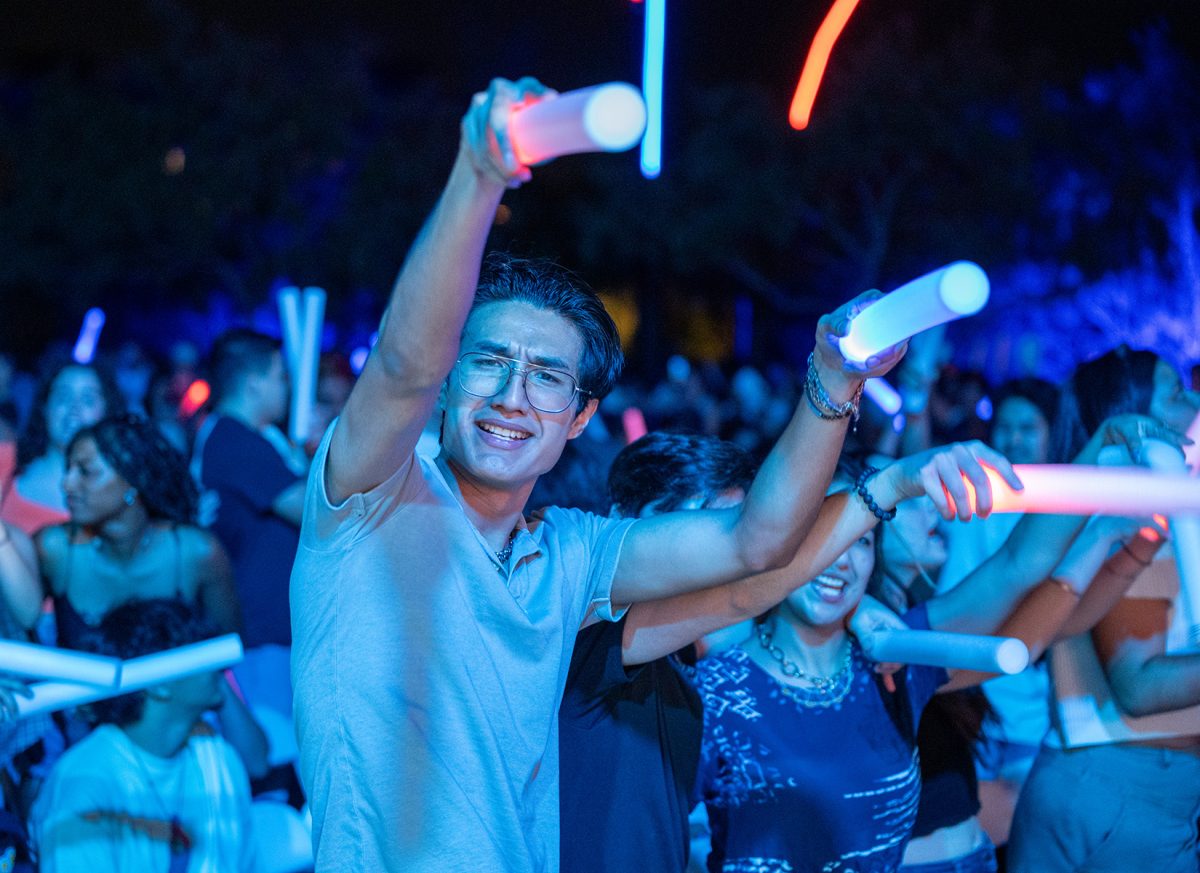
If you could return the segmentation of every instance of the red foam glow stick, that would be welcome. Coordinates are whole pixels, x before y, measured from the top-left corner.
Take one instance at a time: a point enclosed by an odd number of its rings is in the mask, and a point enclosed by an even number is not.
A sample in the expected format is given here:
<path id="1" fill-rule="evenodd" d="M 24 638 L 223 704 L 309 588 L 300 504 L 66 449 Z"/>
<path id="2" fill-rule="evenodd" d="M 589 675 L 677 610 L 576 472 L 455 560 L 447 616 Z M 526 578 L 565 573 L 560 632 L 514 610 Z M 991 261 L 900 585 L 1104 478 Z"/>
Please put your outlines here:
<path id="1" fill-rule="evenodd" d="M 566 154 L 603 151 L 615 152 L 627 150 L 638 143 L 646 124 L 646 106 L 640 92 L 630 84 L 617 82 L 571 91 L 514 109 L 509 122 L 509 133 L 516 157 L 524 165 L 536 164 Z"/>
<path id="2" fill-rule="evenodd" d="M 630 406 L 622 413 L 622 421 L 627 444 L 631 443 L 646 435 L 648 428 L 643 413 L 639 408 Z"/>
<path id="3" fill-rule="evenodd" d="M 807 127 L 817 92 L 834 45 L 858 4 L 859 0 L 836 0 L 817 31 L 806 59 L 789 112 L 789 123 L 795 130 L 802 130 Z"/>
<path id="4" fill-rule="evenodd" d="M 1185 475 L 1157 473 L 1137 468 L 1118 468 L 1083 465 L 1013 465 L 1014 471 L 1025 487 L 1021 492 L 1013 490 L 998 472 L 984 465 L 991 488 L 994 512 L 1025 512 L 1076 515 L 1094 515 L 1148 516 L 1160 512 L 1169 516 L 1200 512 L 1200 480 Z M 964 477 L 973 511 L 975 506 L 974 490 L 969 481 Z"/>

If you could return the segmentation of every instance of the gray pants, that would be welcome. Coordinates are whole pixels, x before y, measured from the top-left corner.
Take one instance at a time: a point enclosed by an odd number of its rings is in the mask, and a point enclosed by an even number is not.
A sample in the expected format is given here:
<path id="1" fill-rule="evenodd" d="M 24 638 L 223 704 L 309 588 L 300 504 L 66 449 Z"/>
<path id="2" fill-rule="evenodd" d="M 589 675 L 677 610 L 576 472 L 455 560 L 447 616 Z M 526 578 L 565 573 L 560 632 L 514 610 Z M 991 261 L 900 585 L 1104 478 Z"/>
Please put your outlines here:
<path id="1" fill-rule="evenodd" d="M 1043 747 L 1018 801 L 1009 844 L 1007 868 L 1011 873 L 1055 873 L 1071 871 L 1094 873 L 1129 873 L 1136 870 L 1152 870 L 1156 873 L 1197 873 L 1197 819 L 1200 814 L 1200 757 L 1186 752 L 1119 744 L 1079 748 L 1066 751 Z"/>

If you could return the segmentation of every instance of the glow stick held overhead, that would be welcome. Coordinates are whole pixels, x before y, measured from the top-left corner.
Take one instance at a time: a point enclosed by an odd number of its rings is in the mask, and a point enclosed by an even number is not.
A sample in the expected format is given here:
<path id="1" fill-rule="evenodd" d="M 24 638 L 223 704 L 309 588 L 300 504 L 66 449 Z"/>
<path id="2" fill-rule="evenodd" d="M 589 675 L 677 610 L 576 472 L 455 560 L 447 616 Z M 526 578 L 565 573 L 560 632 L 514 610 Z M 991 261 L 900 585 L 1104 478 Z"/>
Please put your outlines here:
<path id="1" fill-rule="evenodd" d="M 116 687 L 120 673 L 121 661 L 115 658 L 14 641 L 0 640 L 0 672 L 30 678 L 55 680 L 104 687 Z"/>
<path id="2" fill-rule="evenodd" d="M 42 682 L 30 686 L 33 698 L 16 697 L 19 718 L 89 703 L 144 689 L 153 685 L 174 681 L 199 673 L 224 669 L 240 662 L 244 656 L 240 638 L 235 633 L 222 636 L 153 654 L 127 660 L 122 663 L 119 681 L 116 686 L 105 687 L 69 682 Z"/>
<path id="3" fill-rule="evenodd" d="M 915 664 L 963 670 L 1012 675 L 1023 671 L 1029 664 L 1029 651 L 1020 639 L 990 636 L 917 630 L 877 630 L 863 640 L 863 648 L 873 660 L 883 663 Z"/>
<path id="4" fill-rule="evenodd" d="M 989 284 L 987 275 L 978 265 L 968 261 L 958 261 L 927 274 L 900 287 L 865 308 L 852 319 L 848 335 L 839 340 L 841 352 L 848 361 L 860 362 L 927 329 L 980 311 L 989 299 Z"/>
<path id="5" fill-rule="evenodd" d="M 309 437 L 312 423 L 321 348 L 321 341 L 326 295 L 323 289 L 316 287 L 304 288 L 301 304 L 299 343 L 295 362 L 296 368 L 292 375 L 292 399 L 289 420 L 290 437 L 295 444 L 303 445 Z"/>
<path id="6" fill-rule="evenodd" d="M 73 360 L 79 364 L 90 364 L 94 358 L 100 334 L 107 319 L 102 309 L 94 307 L 88 310 L 85 314 L 77 340 L 73 348 Z"/>
<path id="7" fill-rule="evenodd" d="M 888 382 L 882 378 L 870 378 L 865 380 L 863 388 L 866 395 L 884 412 L 889 415 L 895 415 L 901 411 L 903 404 L 901 394 Z"/>
<path id="8" fill-rule="evenodd" d="M 563 93 L 514 110 L 509 121 L 509 133 L 515 155 L 522 164 L 530 165 L 568 154 L 605 151 L 614 152 L 625 151 L 638 143 L 646 124 L 646 104 L 637 89 L 625 83 L 610 83 Z"/>

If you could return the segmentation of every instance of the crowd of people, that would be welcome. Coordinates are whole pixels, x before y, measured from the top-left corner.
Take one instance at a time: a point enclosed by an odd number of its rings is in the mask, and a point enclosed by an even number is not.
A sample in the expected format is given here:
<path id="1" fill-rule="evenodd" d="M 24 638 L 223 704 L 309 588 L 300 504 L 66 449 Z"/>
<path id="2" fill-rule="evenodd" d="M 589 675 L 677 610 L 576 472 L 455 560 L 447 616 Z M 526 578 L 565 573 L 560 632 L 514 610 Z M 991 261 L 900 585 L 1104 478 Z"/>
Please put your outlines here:
<path id="1" fill-rule="evenodd" d="M 1014 464 L 1141 464 L 1151 439 L 1183 450 L 1200 398 L 1155 351 L 1118 348 L 1080 366 L 1062 388 L 1032 377 L 994 386 L 902 344 L 851 364 L 836 343 L 877 292 L 863 294 L 820 319 L 807 369 L 722 369 L 674 358 L 656 386 L 623 385 L 620 339 L 600 300 L 574 276 L 550 264 L 483 254 L 503 191 L 530 179 L 507 138 L 508 111 L 543 94 L 537 82 L 496 80 L 467 110 L 460 149 L 442 196 L 404 262 L 375 346 L 356 382 L 335 355 L 323 362 L 313 438 L 297 447 L 284 434 L 290 384 L 279 342 L 246 329 L 222 335 L 203 364 L 184 353 L 157 378 L 129 378 L 147 356 L 129 352 L 108 363 L 44 360 L 35 389 L 0 399 L 0 637 L 127 659 L 233 632 L 241 634 L 246 658 L 230 671 L 192 675 L 50 715 L 22 716 L 31 683 L 0 672 L 0 870 L 327 871 L 820 871 L 830 873 L 1200 869 L 1200 656 L 1188 650 L 1169 529 L 1157 519 L 990 513 L 992 489 L 985 466 L 1019 490 Z M 877 661 L 871 646 L 881 628 L 1018 637 L 1034 663 L 1015 677 Z M 871 413 L 862 385 L 890 372 L 902 390 L 902 418 Z M 199 374 L 213 387 L 203 410 L 179 402 Z"/>

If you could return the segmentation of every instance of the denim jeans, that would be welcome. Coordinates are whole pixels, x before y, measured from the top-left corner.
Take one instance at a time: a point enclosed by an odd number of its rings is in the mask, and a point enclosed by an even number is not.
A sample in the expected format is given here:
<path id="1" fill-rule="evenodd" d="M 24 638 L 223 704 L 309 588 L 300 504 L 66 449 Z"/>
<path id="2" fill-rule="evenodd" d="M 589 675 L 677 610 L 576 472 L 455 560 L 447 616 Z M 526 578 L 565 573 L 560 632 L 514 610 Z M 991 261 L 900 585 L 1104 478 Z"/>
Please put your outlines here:
<path id="1" fill-rule="evenodd" d="M 994 846 L 988 841 L 973 851 L 959 858 L 911 865 L 905 865 L 900 868 L 900 873 L 997 873 L 997 863 Z"/>

